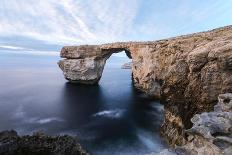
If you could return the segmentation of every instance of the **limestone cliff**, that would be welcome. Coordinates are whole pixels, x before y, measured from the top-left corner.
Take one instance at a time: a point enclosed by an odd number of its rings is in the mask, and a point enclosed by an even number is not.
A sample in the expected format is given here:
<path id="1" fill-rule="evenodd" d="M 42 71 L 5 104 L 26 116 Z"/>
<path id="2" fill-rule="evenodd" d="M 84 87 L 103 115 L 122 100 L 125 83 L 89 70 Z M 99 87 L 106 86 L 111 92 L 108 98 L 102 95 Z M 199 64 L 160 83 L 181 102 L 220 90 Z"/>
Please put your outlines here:
<path id="1" fill-rule="evenodd" d="M 66 79 L 75 82 L 91 84 L 97 83 L 101 77 L 102 72 L 106 61 L 112 53 L 124 51 L 127 53 L 128 57 L 132 58 L 132 66 L 133 78 L 135 87 L 145 92 L 151 96 L 160 99 L 165 108 L 165 119 L 162 128 L 162 132 L 170 144 L 184 144 L 186 140 L 184 130 L 192 127 L 191 119 L 194 114 L 212 110 L 217 100 L 217 95 L 228 92 L 232 92 L 232 26 L 228 26 L 209 31 L 162 40 L 150 42 L 132 42 L 116 43 L 97 45 L 65 46 L 61 51 L 62 60 L 58 64 L 63 71 Z"/>

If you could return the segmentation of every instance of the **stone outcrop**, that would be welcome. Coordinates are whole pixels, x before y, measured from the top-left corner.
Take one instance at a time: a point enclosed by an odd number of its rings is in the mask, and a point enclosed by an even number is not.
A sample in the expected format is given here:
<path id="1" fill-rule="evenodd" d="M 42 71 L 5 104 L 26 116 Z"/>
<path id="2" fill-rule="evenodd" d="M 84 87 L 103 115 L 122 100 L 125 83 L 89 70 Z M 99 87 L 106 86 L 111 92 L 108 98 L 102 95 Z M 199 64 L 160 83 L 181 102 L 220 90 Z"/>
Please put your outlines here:
<path id="1" fill-rule="evenodd" d="M 169 144 L 175 144 L 180 145 L 186 142 L 184 130 L 192 127 L 191 118 L 197 113 L 213 110 L 213 106 L 217 103 L 217 95 L 228 92 L 232 92 L 232 26 L 228 26 L 209 31 L 162 40 L 150 42 L 132 42 L 116 43 L 97 45 L 65 46 L 61 51 L 61 57 L 65 58 L 58 63 L 66 78 L 72 82 L 87 83 L 93 84 L 98 82 L 100 78 L 106 61 L 112 53 L 124 51 L 127 53 L 128 57 L 132 58 L 132 67 L 134 86 L 143 91 L 152 97 L 160 99 L 164 105 L 165 111 L 165 119 L 162 128 L 162 132 Z"/>
<path id="2" fill-rule="evenodd" d="M 73 82 L 87 84 L 93 84 L 97 83 L 100 79 L 102 74 L 106 59 L 105 58 L 101 59 L 93 58 L 88 58 L 84 59 L 75 59 L 61 60 L 59 63 L 60 69 L 61 67 L 63 71 L 66 79 Z"/>
<path id="3" fill-rule="evenodd" d="M 3 155 L 56 155 L 86 155 L 90 154 L 86 152 L 75 139 L 75 138 L 68 136 L 58 136 L 54 137 L 50 136 L 46 136 L 45 134 L 41 133 L 38 132 L 31 136 L 27 135 L 28 136 L 18 136 L 17 132 L 13 131 L 2 131 L 4 132 L 0 132 L 0 154 Z"/>
<path id="4" fill-rule="evenodd" d="M 61 53 L 61 57 L 66 59 L 61 60 L 57 63 L 62 70 L 66 79 L 74 83 L 89 84 L 96 84 L 100 80 L 106 61 L 111 55 L 113 53 L 122 52 L 120 51 L 125 50 L 128 56 L 129 57 L 130 57 L 130 53 L 124 48 L 123 47 L 125 46 L 119 47 L 118 47 L 107 49 L 110 47 L 106 46 L 105 48 L 103 47 L 98 46 L 94 45 L 83 45 L 79 46 L 69 46 L 62 48 Z"/>
<path id="5" fill-rule="evenodd" d="M 201 114 L 196 114 L 191 120 L 193 124 L 192 128 L 186 131 L 188 135 L 188 141 L 186 145 L 177 148 L 176 151 L 179 155 L 189 155 L 187 154 L 194 155 L 231 155 L 232 151 L 232 94 L 221 94 L 218 98 L 218 104 L 214 107 L 214 111 L 212 112 L 205 112 Z"/>

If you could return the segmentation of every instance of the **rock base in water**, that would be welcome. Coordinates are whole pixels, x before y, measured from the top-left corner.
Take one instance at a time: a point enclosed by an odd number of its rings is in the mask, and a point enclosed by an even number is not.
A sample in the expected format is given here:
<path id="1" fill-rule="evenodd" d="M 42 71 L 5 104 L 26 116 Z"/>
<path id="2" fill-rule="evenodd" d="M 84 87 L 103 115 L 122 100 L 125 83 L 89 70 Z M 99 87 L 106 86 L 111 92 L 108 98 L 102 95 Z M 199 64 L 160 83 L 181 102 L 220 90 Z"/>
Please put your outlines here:
<path id="1" fill-rule="evenodd" d="M 90 84 L 97 84 L 100 79 L 102 75 L 103 70 L 106 60 L 106 59 L 89 58 L 87 59 L 64 59 L 59 61 L 58 64 L 59 66 L 62 70 L 66 79 L 73 83 Z"/>
<path id="2" fill-rule="evenodd" d="M 4 131 L 0 133 L 0 155 L 88 155 L 88 154 L 73 137 L 67 136 L 57 136 L 55 137 L 47 136 L 42 133 L 35 133 L 34 135 L 30 136 L 18 136 L 16 131 Z"/>

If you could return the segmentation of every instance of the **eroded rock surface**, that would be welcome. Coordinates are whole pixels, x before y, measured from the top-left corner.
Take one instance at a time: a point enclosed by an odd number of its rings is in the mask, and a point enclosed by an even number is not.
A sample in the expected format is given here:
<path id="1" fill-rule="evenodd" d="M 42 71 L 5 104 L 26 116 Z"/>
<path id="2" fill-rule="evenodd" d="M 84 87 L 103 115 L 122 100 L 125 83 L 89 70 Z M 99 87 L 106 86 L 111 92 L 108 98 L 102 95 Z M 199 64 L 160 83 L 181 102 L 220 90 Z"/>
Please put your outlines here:
<path id="1" fill-rule="evenodd" d="M 64 75 L 66 79 L 72 82 L 87 84 L 96 84 L 100 79 L 102 74 L 106 59 L 105 58 L 101 59 L 93 58 L 88 58 L 84 59 L 66 59 L 59 61 L 59 66 L 63 71 Z"/>
<path id="2" fill-rule="evenodd" d="M 135 87 L 145 92 L 152 97 L 159 98 L 164 105 L 165 111 L 165 119 L 162 128 L 162 132 L 169 144 L 176 144 L 180 145 L 186 143 L 184 130 L 189 128 L 193 125 L 190 120 L 196 113 L 200 113 L 212 110 L 217 101 L 217 96 L 223 93 L 232 92 L 232 26 L 227 26 L 210 31 L 192 34 L 169 39 L 150 42 L 132 42 L 116 43 L 97 45 L 68 46 L 63 48 L 61 52 L 61 57 L 66 59 L 61 60 L 59 64 L 64 73 L 65 77 L 71 81 L 76 81 L 80 83 L 95 83 L 100 79 L 105 62 L 110 55 L 117 52 L 126 51 L 127 55 L 132 58 L 133 66 L 132 64 L 133 79 Z M 88 67 L 89 60 L 93 60 L 96 67 Z M 79 65 L 79 61 L 83 62 L 83 65 Z M 90 71 L 91 76 L 87 76 Z"/>
<path id="3" fill-rule="evenodd" d="M 179 155 L 231 155 L 232 151 L 232 110 L 231 112 L 232 106 L 232 94 L 227 93 L 229 94 L 223 94 L 219 95 L 218 100 L 218 104 L 214 107 L 214 111 L 212 112 L 197 114 L 191 119 L 193 126 L 191 129 L 187 130 L 187 134 L 189 135 L 188 139 L 189 139 L 186 145 L 178 148 L 176 150 Z"/>
<path id="4" fill-rule="evenodd" d="M 16 131 L 4 131 L 0 133 L 0 154 L 3 155 L 88 155 L 88 154 L 73 137 L 67 136 L 59 136 L 55 137 L 47 136 L 42 133 L 35 133 L 34 135 L 30 136 L 18 136 Z"/>

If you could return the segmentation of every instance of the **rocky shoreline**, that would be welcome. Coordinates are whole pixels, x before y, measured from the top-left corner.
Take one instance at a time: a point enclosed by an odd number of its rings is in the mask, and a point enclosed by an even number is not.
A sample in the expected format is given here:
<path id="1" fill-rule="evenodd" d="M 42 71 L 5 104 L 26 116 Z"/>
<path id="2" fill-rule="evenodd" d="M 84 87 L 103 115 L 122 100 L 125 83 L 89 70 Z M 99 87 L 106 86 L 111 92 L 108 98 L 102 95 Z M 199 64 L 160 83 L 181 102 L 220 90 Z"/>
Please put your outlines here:
<path id="1" fill-rule="evenodd" d="M 159 155 L 231 155 L 232 151 L 232 97 L 232 93 L 227 93 L 225 94 L 220 94 L 218 97 L 218 103 L 214 107 L 214 111 L 201 113 L 202 114 L 196 114 L 191 120 L 193 127 L 184 131 L 186 135 L 186 141 L 185 145 L 181 146 L 176 146 L 172 149 L 166 149 L 159 153 Z M 148 155 L 157 155 L 152 153 Z"/>
<path id="2" fill-rule="evenodd" d="M 64 135 L 66 136 L 48 136 L 40 132 L 35 133 L 32 135 L 19 136 L 16 131 L 12 130 L 13 131 L 6 131 L 0 132 L 0 155 L 89 155 L 89 153 L 83 149 L 76 139 L 76 138 L 70 136 Z"/>
<path id="3" fill-rule="evenodd" d="M 190 129 L 186 130 L 186 133 L 188 137 L 187 140 L 186 145 L 179 147 L 175 148 L 178 155 L 231 155 L 232 151 L 232 93 L 228 93 L 226 94 L 220 94 L 218 98 L 218 104 L 214 106 L 214 111 L 210 112 L 206 112 L 201 114 L 196 114 L 191 120 L 194 126 Z"/>

